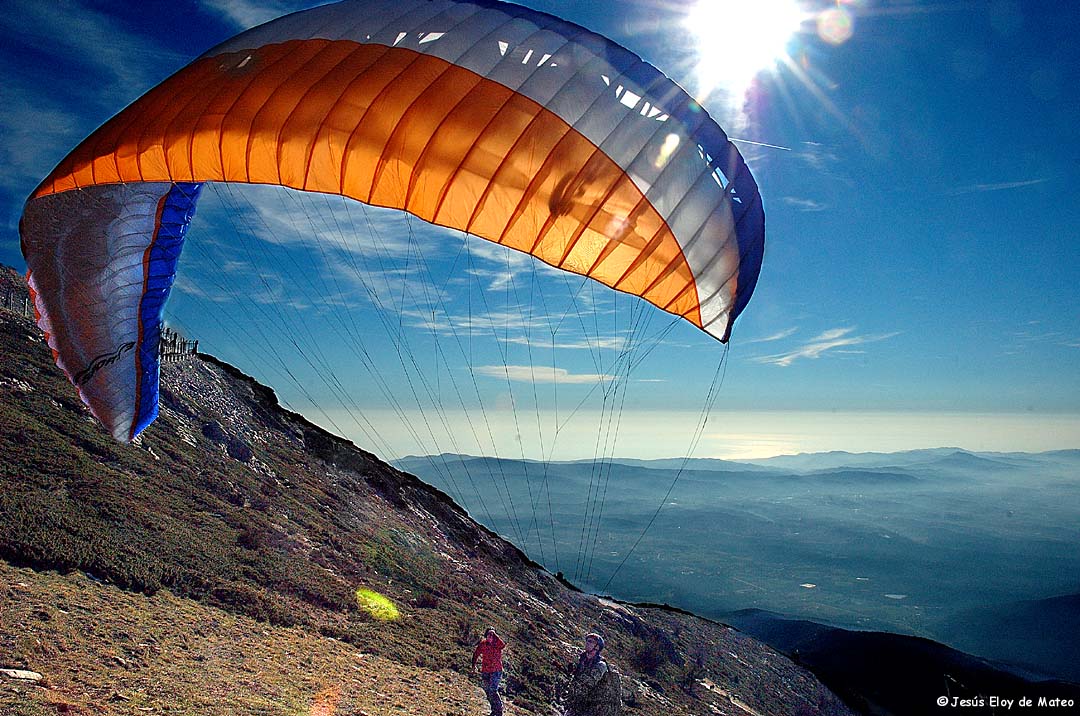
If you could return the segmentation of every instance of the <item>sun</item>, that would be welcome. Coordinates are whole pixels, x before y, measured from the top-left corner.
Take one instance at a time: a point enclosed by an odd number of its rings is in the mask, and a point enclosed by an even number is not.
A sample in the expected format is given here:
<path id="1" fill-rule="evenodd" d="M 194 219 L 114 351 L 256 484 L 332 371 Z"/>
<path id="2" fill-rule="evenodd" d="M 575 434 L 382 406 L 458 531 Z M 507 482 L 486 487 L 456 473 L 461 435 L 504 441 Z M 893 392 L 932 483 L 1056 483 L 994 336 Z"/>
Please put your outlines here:
<path id="1" fill-rule="evenodd" d="M 698 99 L 702 100 L 716 90 L 721 90 L 733 97 L 743 97 L 757 73 L 771 68 L 786 56 L 786 45 L 803 24 L 814 17 L 801 8 L 795 0 L 697 0 L 684 21 L 696 37 Z"/>

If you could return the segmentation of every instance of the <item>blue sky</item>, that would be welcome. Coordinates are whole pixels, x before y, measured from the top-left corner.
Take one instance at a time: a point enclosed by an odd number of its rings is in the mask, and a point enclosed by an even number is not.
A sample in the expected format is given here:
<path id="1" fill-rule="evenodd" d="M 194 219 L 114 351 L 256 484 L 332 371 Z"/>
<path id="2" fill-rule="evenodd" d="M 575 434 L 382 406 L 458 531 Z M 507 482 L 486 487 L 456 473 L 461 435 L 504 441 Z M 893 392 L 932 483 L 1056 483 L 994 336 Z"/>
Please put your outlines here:
<path id="1" fill-rule="evenodd" d="M 1068 2 L 859 2 L 803 4 L 807 19 L 785 47 L 790 58 L 761 73 L 745 96 L 731 84 L 707 89 L 710 48 L 733 47 L 739 28 L 716 21 L 695 34 L 684 23 L 685 4 L 648 0 L 585 3 L 531 0 L 523 4 L 578 22 L 631 48 L 691 90 L 741 147 L 765 197 L 768 242 L 761 281 L 735 329 L 712 414 L 702 426 L 701 411 L 724 349 L 699 331 L 505 253 L 404 217 L 335 203 L 227 189 L 207 191 L 193 225 L 167 318 L 213 352 L 274 386 L 288 404 L 387 457 L 419 451 L 452 450 L 560 457 L 585 457 L 597 449 L 643 458 L 682 454 L 695 445 L 697 456 L 745 457 L 806 450 L 878 450 L 954 445 L 987 451 L 1080 447 L 1080 300 L 1077 296 L 1080 156 L 1080 52 L 1073 39 L 1080 26 L 1080 9 Z M 0 222 L 0 262 L 23 269 L 16 233 L 22 202 L 49 170 L 87 134 L 145 91 L 219 41 L 304 3 L 210 0 L 165 3 L 15 2 L 0 18 Z M 850 28 L 850 36 L 824 39 L 815 18 L 829 9 Z M 627 354 L 630 316 L 647 323 L 639 353 Z M 657 342 L 628 376 L 618 372 L 617 355 L 638 355 Z"/>

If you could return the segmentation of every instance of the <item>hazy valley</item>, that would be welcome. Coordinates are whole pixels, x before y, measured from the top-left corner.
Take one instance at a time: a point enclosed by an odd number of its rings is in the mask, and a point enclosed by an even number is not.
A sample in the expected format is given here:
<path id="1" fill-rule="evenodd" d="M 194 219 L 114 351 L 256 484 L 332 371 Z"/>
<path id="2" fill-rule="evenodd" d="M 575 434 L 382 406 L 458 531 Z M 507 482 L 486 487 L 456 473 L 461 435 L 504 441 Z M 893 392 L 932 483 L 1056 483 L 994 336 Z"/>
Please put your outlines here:
<path id="1" fill-rule="evenodd" d="M 1080 682 L 1080 596 L 1080 451 L 1033 454 L 978 454 L 946 448 L 890 454 L 827 453 L 736 463 L 714 460 L 683 460 L 540 464 L 517 461 L 450 457 L 406 459 L 399 464 L 444 489 L 461 488 L 458 497 L 474 516 L 524 545 L 531 557 L 596 589 L 634 600 L 661 601 L 719 619 L 733 620 L 731 612 L 753 608 L 848 628 L 924 636 L 964 651 L 1052 676 Z M 476 484 L 488 485 L 486 511 L 467 489 L 466 471 Z M 490 497 L 506 489 L 507 510 Z"/>

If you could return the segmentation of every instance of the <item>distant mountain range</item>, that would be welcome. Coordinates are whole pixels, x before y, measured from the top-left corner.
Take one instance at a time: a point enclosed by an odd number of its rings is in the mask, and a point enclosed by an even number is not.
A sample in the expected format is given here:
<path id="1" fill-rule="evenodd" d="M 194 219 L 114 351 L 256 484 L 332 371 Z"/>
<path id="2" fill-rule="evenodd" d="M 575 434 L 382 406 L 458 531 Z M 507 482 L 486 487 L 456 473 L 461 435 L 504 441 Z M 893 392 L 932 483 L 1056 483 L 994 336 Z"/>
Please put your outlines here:
<path id="1" fill-rule="evenodd" d="M 870 713 L 930 713 L 909 699 L 928 695 L 912 685 L 903 659 L 913 659 L 938 674 L 926 682 L 929 688 L 964 673 L 967 685 L 994 683 L 996 672 L 1006 672 L 1019 693 L 1024 681 L 1080 680 L 1080 615 L 1076 596 L 1036 597 L 1080 593 L 1080 449 L 1030 453 L 975 452 L 945 447 L 892 453 L 818 453 L 745 461 L 673 458 L 654 460 L 614 458 L 601 464 L 590 460 L 544 463 L 457 455 L 405 458 L 396 465 L 446 489 L 441 473 L 467 469 L 478 482 L 495 475 L 515 505 L 537 505 L 540 486 L 550 498 L 552 513 L 533 522 L 552 523 L 560 557 L 575 551 L 590 515 L 603 514 L 591 529 L 604 540 L 589 563 L 591 573 L 621 570 L 611 589 L 642 599 L 655 598 L 734 624 L 810 666 L 835 689 L 860 693 Z M 492 527 L 511 535 L 512 524 L 495 512 Z M 464 493 L 461 502 L 480 518 L 479 507 Z M 634 540 L 642 541 L 634 557 L 622 563 Z M 883 672 L 862 663 L 885 664 Z M 538 551 L 530 534 L 529 553 Z"/>
<path id="2" fill-rule="evenodd" d="M 955 447 L 943 447 L 885 453 L 872 452 L 862 453 L 853 453 L 841 451 L 788 455 L 742 461 L 750 464 L 795 471 L 817 470 L 833 468 L 867 468 L 900 467 L 946 468 L 955 467 L 993 469 L 1015 469 L 1050 463 L 1064 463 L 1080 467 L 1080 450 L 1065 450 L 1031 453 L 974 452 Z"/>
<path id="3" fill-rule="evenodd" d="M 942 447 L 884 453 L 876 452 L 855 453 L 840 451 L 784 455 L 767 458 L 736 460 L 712 458 L 679 458 L 642 459 L 618 457 L 556 461 L 549 461 L 548 465 L 592 465 L 599 462 L 649 469 L 716 472 L 798 473 L 821 472 L 832 470 L 900 469 L 917 467 L 924 470 L 945 469 L 978 469 L 1001 470 L 1029 469 L 1034 466 L 1070 466 L 1080 470 L 1080 450 L 1060 450 L 1032 453 L 975 452 L 956 447 Z M 543 461 L 444 453 L 439 455 L 406 456 L 395 461 L 398 466 L 483 461 L 491 463 L 544 465 Z"/>

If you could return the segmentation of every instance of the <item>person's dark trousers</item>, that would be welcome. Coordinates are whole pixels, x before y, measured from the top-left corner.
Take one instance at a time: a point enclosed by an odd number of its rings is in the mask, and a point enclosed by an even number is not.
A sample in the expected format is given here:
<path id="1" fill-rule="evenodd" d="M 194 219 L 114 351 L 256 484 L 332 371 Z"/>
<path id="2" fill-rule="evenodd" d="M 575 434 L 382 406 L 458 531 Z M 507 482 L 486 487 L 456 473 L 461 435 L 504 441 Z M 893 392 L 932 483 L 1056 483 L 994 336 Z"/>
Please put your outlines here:
<path id="1" fill-rule="evenodd" d="M 482 673 L 483 687 L 491 708 L 491 716 L 503 716 L 503 707 L 501 699 L 498 693 L 498 688 L 502 675 L 502 671 Z"/>

